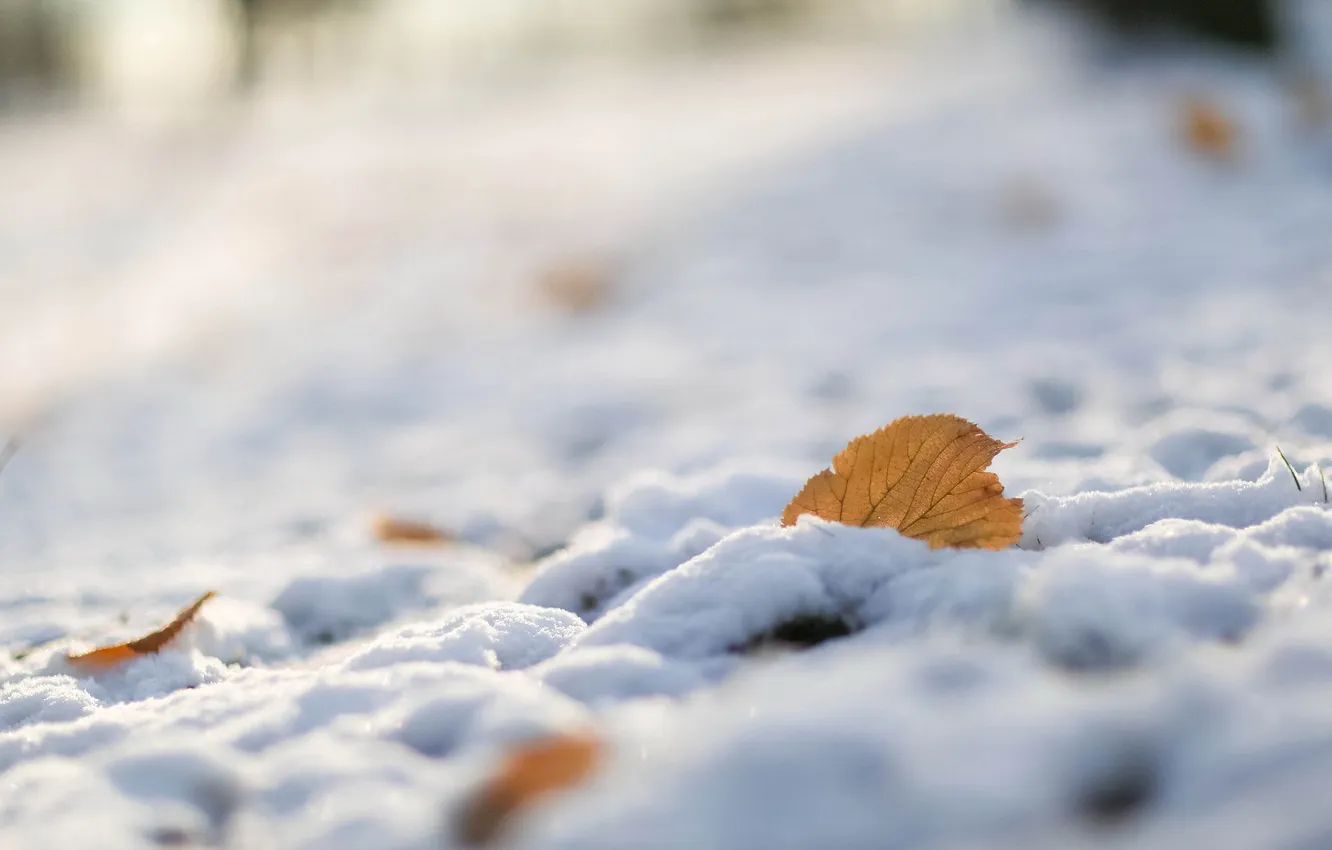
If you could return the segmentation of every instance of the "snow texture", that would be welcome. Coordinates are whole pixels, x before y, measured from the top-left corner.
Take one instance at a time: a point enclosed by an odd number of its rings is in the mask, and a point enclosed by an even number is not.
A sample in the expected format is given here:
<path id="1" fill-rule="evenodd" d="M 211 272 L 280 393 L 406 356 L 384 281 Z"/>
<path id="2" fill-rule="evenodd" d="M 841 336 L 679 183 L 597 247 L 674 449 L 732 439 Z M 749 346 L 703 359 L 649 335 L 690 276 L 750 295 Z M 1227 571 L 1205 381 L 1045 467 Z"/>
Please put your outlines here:
<path id="1" fill-rule="evenodd" d="M 579 530 L 567 547 L 542 561 L 521 596 L 523 602 L 572 610 L 590 622 L 646 582 L 705 551 L 731 531 L 779 513 L 801 483 L 800 479 L 734 470 L 720 471 L 684 478 L 658 472 L 637 474 L 611 490 L 606 499 L 606 518 Z"/>
<path id="2" fill-rule="evenodd" d="M 0 846 L 19 848 L 436 848 L 457 846 L 453 820 L 510 746 L 542 736 L 590 730 L 605 742 L 606 758 L 586 783 L 533 805 L 512 824 L 504 845 L 532 850 L 765 848 L 1316 848 L 1332 844 L 1332 515 L 1324 470 L 1332 465 L 1332 182 L 1327 134 L 1292 130 L 1274 72 L 1231 56 L 1179 53 L 1112 61 L 1065 31 L 1000 22 L 926 48 L 641 71 L 608 88 L 574 75 L 518 110 L 486 102 L 342 113 L 291 125 L 257 115 L 211 153 L 149 145 L 72 122 L 0 136 L 1 232 L 0 408 L 43 412 L 0 484 Z M 784 503 L 850 439 L 902 414 L 953 411 L 1018 444 L 994 468 L 1027 513 L 1020 545 L 998 552 L 935 550 L 890 530 L 777 520 Z M 555 256 L 591 245 L 617 245 L 616 297 L 590 316 L 551 311 L 522 287 Z M 1178 144 L 1178 97 L 1201 87 L 1225 103 L 1243 129 L 1240 159 L 1219 165 Z M 220 591 L 171 647 L 94 676 L 70 667 L 65 654 L 149 632 L 205 589 Z M 383 507 L 431 517 L 460 540 L 435 549 L 397 549 L 372 541 L 358 518 Z M 97 278 L 96 322 L 5 280 L 61 287 Z M 104 349 L 93 331 L 138 316 L 143 346 Z M 95 351 L 61 356 L 56 343 L 83 330 Z"/>

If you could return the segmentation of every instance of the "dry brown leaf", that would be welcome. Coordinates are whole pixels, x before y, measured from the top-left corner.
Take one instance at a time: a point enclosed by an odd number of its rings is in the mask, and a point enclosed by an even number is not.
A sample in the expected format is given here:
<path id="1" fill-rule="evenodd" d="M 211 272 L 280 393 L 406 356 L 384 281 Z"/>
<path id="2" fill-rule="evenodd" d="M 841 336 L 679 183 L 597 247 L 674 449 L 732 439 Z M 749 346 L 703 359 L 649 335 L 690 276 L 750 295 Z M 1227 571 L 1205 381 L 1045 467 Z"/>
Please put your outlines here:
<path id="1" fill-rule="evenodd" d="M 551 265 L 541 272 L 537 279 L 537 287 L 540 294 L 547 302 L 570 313 L 581 314 L 589 313 L 603 307 L 613 293 L 615 286 L 614 274 L 608 262 L 594 257 L 568 259 Z"/>
<path id="2" fill-rule="evenodd" d="M 424 545 L 441 545 L 454 539 L 450 533 L 431 524 L 425 522 L 382 515 L 375 518 L 372 531 L 377 540 L 386 543 Z"/>
<path id="3" fill-rule="evenodd" d="M 1235 121 L 1216 103 L 1205 97 L 1196 95 L 1185 98 L 1182 107 L 1182 130 L 1184 143 L 1195 152 L 1213 159 L 1222 160 L 1232 159 L 1236 155 L 1239 138 L 1239 128 Z"/>
<path id="4" fill-rule="evenodd" d="M 89 673 L 99 672 L 126 662 L 142 655 L 156 653 L 178 636 L 181 631 L 192 622 L 204 604 L 216 595 L 216 591 L 208 591 L 184 609 L 169 623 L 161 629 L 132 641 L 98 648 L 85 653 L 67 656 L 67 661 L 76 668 Z"/>
<path id="5" fill-rule="evenodd" d="M 555 736 L 523 744 L 508 754 L 497 771 L 464 807 L 457 822 L 458 840 L 466 846 L 479 846 L 495 841 L 514 814 L 550 793 L 571 787 L 584 780 L 599 763 L 602 752 L 601 742 L 595 737 L 586 733 Z"/>
<path id="6" fill-rule="evenodd" d="M 808 513 L 848 525 L 893 527 L 906 536 L 927 541 L 932 548 L 951 547 L 1002 549 L 1016 542 L 1021 535 L 1022 499 L 1003 497 L 1003 485 L 987 467 L 999 452 L 1016 444 L 996 441 L 974 424 L 952 414 L 902 417 L 875 432 L 854 439 L 834 458 L 832 468 L 813 475 L 783 512 L 782 525 L 793 525 L 799 516 Z"/>

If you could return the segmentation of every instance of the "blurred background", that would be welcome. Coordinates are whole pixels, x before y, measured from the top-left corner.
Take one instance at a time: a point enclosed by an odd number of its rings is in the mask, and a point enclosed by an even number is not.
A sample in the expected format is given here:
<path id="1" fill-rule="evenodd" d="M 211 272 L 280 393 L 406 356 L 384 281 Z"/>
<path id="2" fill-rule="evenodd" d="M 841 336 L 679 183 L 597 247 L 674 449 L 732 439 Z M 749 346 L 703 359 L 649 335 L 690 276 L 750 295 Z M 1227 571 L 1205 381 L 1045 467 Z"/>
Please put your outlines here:
<path id="1" fill-rule="evenodd" d="M 874 76 L 893 55 L 931 50 L 1011 28 L 1013 19 L 1062 17 L 1061 40 L 1082 43 L 1089 34 L 1159 51 L 1162 45 L 1220 44 L 1272 62 L 1299 92 L 1310 116 L 1326 110 L 1331 15 L 1319 0 L 879 0 L 492 0 L 0 0 L 0 185 L 5 186 L 0 231 L 0 287 L 13 323 L 3 329 L 0 409 L 28 407 L 18 399 L 135 355 L 199 336 L 219 322 L 265 312 L 273 299 L 326 299 L 383 281 L 392 242 L 456 214 L 440 235 L 459 242 L 457 230 L 500 215 L 504 256 L 488 258 L 481 302 L 517 296 L 495 283 L 540 275 L 538 267 L 624 244 L 630 231 L 730 179 L 871 120 L 884 88 L 905 83 Z M 60 328 L 48 327 L 44 305 L 58 312 Z"/>
<path id="2" fill-rule="evenodd" d="M 1232 292 L 1268 304 L 1317 303 L 1332 260 L 1328 84 L 1332 77 L 1332 2 L 1306 0 L 0 0 L 0 427 L 24 442 L 0 483 L 0 548 L 25 564 L 151 560 L 317 539 L 358 510 L 379 507 L 434 517 L 467 539 L 526 558 L 549 550 L 596 511 L 603 487 L 642 465 L 690 470 L 749 454 L 822 461 L 850 435 L 908 410 L 955 409 L 1031 436 L 1077 449 L 1028 466 L 1029 481 L 1055 490 L 1140 483 L 1166 473 L 1105 449 L 1124 423 L 1068 418 L 1097 398 L 1146 421 L 1170 393 L 1206 393 L 1211 385 L 1165 361 L 1199 352 L 1191 331 L 1158 324 L 1188 314 L 1197 329 L 1292 318 L 1251 308 L 1211 317 L 1200 293 Z M 1264 355 L 1261 382 L 1300 370 L 1286 349 Z M 985 370 L 1010 354 L 1017 370 L 1001 381 Z"/>
<path id="3" fill-rule="evenodd" d="M 914 39 L 925 29 L 957 29 L 1025 7 L 1070 7 L 1121 35 L 1215 40 L 1262 50 L 1304 51 L 1303 41 L 1328 17 L 1316 0 L 889 0 L 634 0 L 608 5 L 585 0 L 498 0 L 486 3 L 391 0 L 6 0 L 0 6 L 0 93 L 7 110 L 77 105 L 152 111 L 215 108 L 223 100 L 277 88 L 311 90 L 448 84 L 483 73 L 544 66 L 577 57 L 608 56 L 637 60 L 698 51 L 733 51 L 743 44 Z"/>
<path id="4" fill-rule="evenodd" d="M 410 277 L 433 277 L 427 289 L 463 287 L 464 312 L 519 298 L 539 267 L 609 250 L 693 191 L 845 126 L 838 123 L 869 112 L 866 69 L 873 45 L 988 25 L 1004 0 L 688 0 L 439 2 L 435 0 L 0 0 L 0 291 L 7 305 L 0 352 L 0 410 L 42 407 L 44 396 L 100 372 L 204 340 L 226 322 L 247 322 L 299 304 L 349 302 L 366 286 L 381 300 L 395 265 L 481 263 L 476 273 L 418 269 Z M 407 248 L 436 236 L 438 246 Z"/>
<path id="5" fill-rule="evenodd" d="M 479 72 L 596 54 L 638 58 L 708 47 L 734 47 L 737 39 L 854 36 L 862 39 L 918 27 L 927 20 L 957 20 L 996 5 L 997 1 L 845 0 L 817 3 L 800 0 L 636 0 L 606 5 L 583 0 L 499 0 L 493 3 L 433 2 L 426 0 L 148 0 L 6 0 L 0 13 L 6 95 L 11 105 L 41 101 L 59 93 L 86 103 L 116 103 L 144 108 L 214 104 L 221 98 L 277 86 L 345 87 L 379 84 L 439 84 Z"/>

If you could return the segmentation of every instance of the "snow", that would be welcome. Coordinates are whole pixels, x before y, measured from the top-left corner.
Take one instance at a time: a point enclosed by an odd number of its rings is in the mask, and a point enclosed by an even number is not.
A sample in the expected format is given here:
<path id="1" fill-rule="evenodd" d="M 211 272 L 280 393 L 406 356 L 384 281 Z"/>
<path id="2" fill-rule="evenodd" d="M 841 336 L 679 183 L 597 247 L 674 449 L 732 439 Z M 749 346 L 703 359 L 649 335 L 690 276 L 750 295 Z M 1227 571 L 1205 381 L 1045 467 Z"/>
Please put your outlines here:
<path id="1" fill-rule="evenodd" d="M 586 628 L 583 621 L 572 614 L 554 609 L 511 603 L 489 603 L 455 609 L 436 623 L 421 623 L 410 625 L 396 633 L 381 635 L 346 661 L 348 669 L 369 670 L 415 661 L 456 661 L 497 669 L 525 669 L 554 655 Z"/>
<path id="2" fill-rule="evenodd" d="M 502 592 L 502 581 L 495 576 L 495 558 L 484 558 L 479 565 L 466 559 L 456 559 L 445 568 L 425 564 L 395 564 L 345 576 L 310 575 L 297 577 L 284 587 L 272 603 L 272 608 L 280 614 L 290 629 L 303 640 L 327 644 L 343 640 L 355 632 L 384 624 L 405 611 L 445 603 L 456 604 L 491 598 Z"/>
<path id="3" fill-rule="evenodd" d="M 606 742 L 606 760 L 586 783 L 525 810 L 507 840 L 520 848 L 1318 847 L 1332 829 L 1324 796 L 1332 774 L 1332 520 L 1325 483 L 1332 456 L 1328 138 L 1290 133 L 1275 73 L 1236 57 L 1185 53 L 1110 60 L 1067 35 L 1001 23 L 936 50 L 813 53 L 553 80 L 526 99 L 346 107 L 289 123 L 256 111 L 216 141 L 136 140 L 72 121 L 0 135 L 0 178 L 20 188 L 0 203 L 0 234 L 15 299 L 0 320 L 0 408 L 42 413 L 0 481 L 0 840 L 7 847 L 451 847 L 453 818 L 509 746 L 541 736 L 589 730 Z M 935 550 L 890 530 L 777 520 L 784 503 L 851 438 L 903 414 L 953 410 L 1017 445 L 994 468 L 1027 513 L 1020 545 L 998 552 Z M 574 253 L 614 259 L 616 298 L 591 315 L 552 314 L 524 287 L 548 263 Z M 1243 156 L 1230 166 L 1200 160 L 1173 137 L 1179 95 L 1211 91 L 1243 122 Z M 220 591 L 173 646 L 96 676 L 72 669 L 64 654 L 150 632 L 205 589 Z M 460 539 L 433 549 L 374 542 L 364 516 L 376 510 L 430 518 Z M 135 345 L 116 341 L 126 315 L 144 325 Z"/>
<path id="4" fill-rule="evenodd" d="M 1170 481 L 1112 492 L 1088 492 L 1065 497 L 1046 497 L 1037 493 L 1025 498 L 1027 515 L 1022 542 L 1037 548 L 1078 540 L 1106 543 L 1165 519 L 1195 520 L 1228 527 L 1247 527 L 1275 518 L 1284 509 L 1303 504 L 1324 504 L 1318 468 L 1310 467 L 1293 476 L 1278 457 L 1273 456 L 1264 475 L 1256 481 L 1211 482 L 1193 485 Z"/>
<path id="5" fill-rule="evenodd" d="M 711 674 L 727 672 L 732 665 L 706 665 L 668 658 L 645 647 L 624 644 L 598 647 L 594 646 L 562 654 L 543 663 L 532 671 L 534 677 L 547 686 L 589 705 L 654 696 L 681 697 L 703 686 Z"/>
<path id="6" fill-rule="evenodd" d="M 731 531 L 777 514 L 803 482 L 799 478 L 725 468 L 694 476 L 674 476 L 658 471 L 639 473 L 614 486 L 607 495 L 605 519 L 583 526 L 564 549 L 543 560 L 520 596 L 524 602 L 570 610 L 591 622 L 646 582 L 707 550 Z"/>

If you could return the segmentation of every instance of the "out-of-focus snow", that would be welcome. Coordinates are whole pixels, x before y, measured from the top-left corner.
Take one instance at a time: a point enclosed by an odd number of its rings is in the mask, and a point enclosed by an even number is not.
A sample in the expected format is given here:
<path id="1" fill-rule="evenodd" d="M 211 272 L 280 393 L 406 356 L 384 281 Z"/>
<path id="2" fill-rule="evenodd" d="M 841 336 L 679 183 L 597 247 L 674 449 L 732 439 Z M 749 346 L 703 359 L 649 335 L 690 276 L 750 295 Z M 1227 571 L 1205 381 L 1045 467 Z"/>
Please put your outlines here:
<path id="1" fill-rule="evenodd" d="M 340 577 L 323 574 L 303 575 L 294 579 L 281 590 L 271 604 L 295 634 L 308 642 L 327 644 L 342 640 L 360 630 L 382 625 L 407 611 L 442 605 L 454 606 L 504 595 L 507 589 L 501 573 L 502 560 L 486 554 L 480 558 L 451 557 L 442 564 L 395 564 L 365 572 Z"/>
<path id="2" fill-rule="evenodd" d="M 457 103 L 427 117 L 342 115 L 310 131 L 257 117 L 208 154 L 182 147 L 165 159 L 123 139 L 127 187 L 85 179 L 105 163 L 78 126 L 0 138 L 0 169 L 27 177 L 0 205 L 7 276 L 86 288 L 102 321 L 21 288 L 0 321 L 13 373 L 0 369 L 0 395 L 46 411 L 0 482 L 0 842 L 7 846 L 451 847 L 450 819 L 507 746 L 537 736 L 590 729 L 607 741 L 608 761 L 586 786 L 535 806 L 510 836 L 521 847 L 1320 847 L 1332 829 L 1325 793 L 1332 776 L 1332 516 L 1322 470 L 1331 465 L 1332 147 L 1287 123 L 1282 89 L 1268 71 L 1225 56 L 1153 57 L 1110 66 L 1045 33 L 1003 29 L 947 54 L 803 61 L 769 79 L 761 61 L 700 74 L 659 71 L 619 92 L 555 86 L 527 108 L 504 103 L 469 123 Z M 776 521 L 784 502 L 850 438 L 908 412 L 954 411 L 1019 444 L 995 468 L 1028 512 L 1022 544 L 1004 552 L 935 550 L 886 530 Z M 616 296 L 594 315 L 553 315 L 522 287 L 553 255 L 615 246 Z M 69 667 L 63 654 L 149 631 L 204 588 L 221 591 L 174 647 L 94 678 Z M 1244 127 L 1239 161 L 1222 166 L 1182 150 L 1173 134 L 1179 95 L 1202 86 L 1224 101 Z M 439 550 L 378 547 L 357 518 L 380 507 L 420 510 L 465 541 Z M 82 151 L 83 172 L 24 171 L 47 143 Z M 91 332 L 128 315 L 159 328 L 129 350 Z M 661 134 L 660 162 L 634 145 Z"/>

